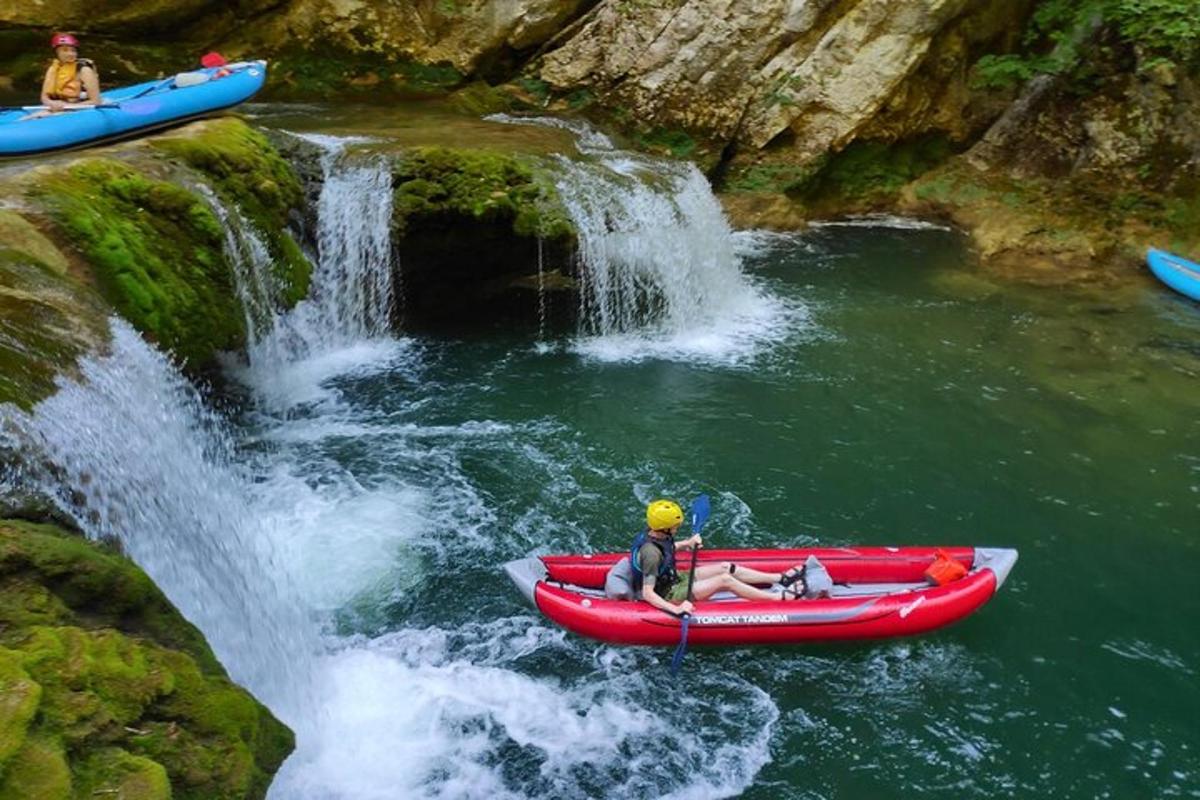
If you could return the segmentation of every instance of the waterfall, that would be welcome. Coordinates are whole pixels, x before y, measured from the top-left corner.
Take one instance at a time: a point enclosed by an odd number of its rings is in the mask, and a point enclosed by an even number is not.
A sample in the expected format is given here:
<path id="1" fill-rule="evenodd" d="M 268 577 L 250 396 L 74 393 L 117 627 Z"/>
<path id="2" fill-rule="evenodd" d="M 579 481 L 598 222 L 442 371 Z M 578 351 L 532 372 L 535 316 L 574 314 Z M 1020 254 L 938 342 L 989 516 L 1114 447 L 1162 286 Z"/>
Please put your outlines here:
<path id="1" fill-rule="evenodd" d="M 391 240 L 392 182 L 389 166 L 382 157 L 363 163 L 349 161 L 345 153 L 347 145 L 359 140 L 302 134 L 304 139 L 323 148 L 321 162 L 324 179 L 318 203 L 318 237 L 319 263 L 313 278 L 313 333 L 336 338 L 340 344 L 381 336 L 388 332 L 393 301 Z"/>
<path id="2" fill-rule="evenodd" d="M 283 573 L 275 567 L 274 543 L 280 535 L 269 509 L 261 508 L 248 488 L 251 484 L 232 462 L 232 444 L 222 425 L 167 357 L 154 350 L 125 321 L 113 318 L 111 354 L 81 359 L 79 381 L 60 381 L 59 390 L 28 415 L 10 406 L 0 408 L 0 419 L 27 458 L 19 485 L 48 496 L 93 539 L 114 539 L 204 634 L 234 680 L 244 685 L 286 721 L 295 722 L 312 703 L 310 676 L 320 641 Z"/>
<path id="3" fill-rule="evenodd" d="M 227 208 L 213 190 L 204 184 L 197 184 L 193 187 L 206 199 L 210 207 L 221 222 L 225 238 L 225 254 L 234 271 L 235 288 L 242 305 L 247 328 L 249 350 L 255 352 L 268 339 L 275 326 L 276 315 L 281 305 L 280 288 L 272 272 L 272 260 L 268 247 L 260 234 L 236 207 Z"/>
<path id="4" fill-rule="evenodd" d="M 82 359 L 80 381 L 66 381 L 31 414 L 0 408 L 0 444 L 18 447 L 28 470 L 18 483 L 52 497 L 93 538 L 114 537 L 207 638 L 229 673 L 297 731 L 297 747 L 269 791 L 282 800 L 328 798 L 589 796 L 611 775 L 613 795 L 639 796 L 668 787 L 678 796 L 717 797 L 740 792 L 770 758 L 770 735 L 779 713 L 768 696 L 747 680 L 718 677 L 730 705 L 717 724 L 715 748 L 689 723 L 705 713 L 705 698 L 671 688 L 646 694 L 646 657 L 594 650 L 524 612 L 461 624 L 389 619 L 380 633 L 334 633 L 334 615 L 369 594 L 374 607 L 422 605 L 421 592 L 445 587 L 446 569 L 471 552 L 493 560 L 512 544 L 497 543 L 495 504 L 465 466 L 493 440 L 508 441 L 494 461 L 530 457 L 522 432 L 484 419 L 427 425 L 418 411 L 454 385 L 422 391 L 416 347 L 387 335 L 396 297 L 390 239 L 391 177 L 386 162 L 346 152 L 350 139 L 303 136 L 323 149 L 324 182 L 318 203 L 317 262 L 309 298 L 280 314 L 265 240 L 237 210 L 209 197 L 227 230 L 226 244 L 250 331 L 247 364 L 238 369 L 254 392 L 253 406 L 234 428 L 208 410 L 174 365 L 121 320 L 113 320 L 111 353 Z M 580 336 L 609 348 L 628 335 L 634 358 L 656 351 L 696 352 L 715 328 L 724 339 L 711 351 L 729 353 L 730 331 L 763 310 L 762 295 L 741 274 L 721 212 L 695 169 L 622 155 L 585 130 L 584 140 L 600 150 L 589 162 L 561 162 L 559 189 L 580 230 L 587 318 Z M 388 408 L 337 389 L 373 366 L 390 370 L 366 395 L 394 401 Z M 563 677 L 538 672 L 545 658 L 571 662 L 576 674 Z M 539 249 L 539 291 L 544 293 L 545 266 Z"/>
<path id="5" fill-rule="evenodd" d="M 322 399 L 322 381 L 353 363 L 368 361 L 386 362 L 399 344 L 388 337 L 398 293 L 391 239 L 392 185 L 390 166 L 384 158 L 358 157 L 346 152 L 349 146 L 366 140 L 310 134 L 291 134 L 319 147 L 323 181 L 317 204 L 317 256 L 308 297 L 283 314 L 277 313 L 279 306 L 270 256 L 253 227 L 234 209 L 213 206 L 226 226 L 226 253 L 234 263 L 239 295 L 247 309 L 248 322 L 253 321 L 246 366 L 233 369 L 267 406 L 287 406 Z M 265 301 L 271 310 L 268 322 L 261 323 L 259 309 Z"/>
<path id="6" fill-rule="evenodd" d="M 579 158 L 558 155 L 555 162 L 557 192 L 576 228 L 579 240 L 575 270 L 580 285 L 579 348 L 593 356 L 622 359 L 655 356 L 739 361 L 761 349 L 762 343 L 780 338 L 795 327 L 799 309 L 786 307 L 743 273 L 732 230 L 704 175 L 692 163 L 651 157 L 618 150 L 611 141 L 582 122 L 540 117 L 522 118 L 500 114 L 487 119 L 510 124 L 545 125 L 569 130 L 575 135 Z"/>

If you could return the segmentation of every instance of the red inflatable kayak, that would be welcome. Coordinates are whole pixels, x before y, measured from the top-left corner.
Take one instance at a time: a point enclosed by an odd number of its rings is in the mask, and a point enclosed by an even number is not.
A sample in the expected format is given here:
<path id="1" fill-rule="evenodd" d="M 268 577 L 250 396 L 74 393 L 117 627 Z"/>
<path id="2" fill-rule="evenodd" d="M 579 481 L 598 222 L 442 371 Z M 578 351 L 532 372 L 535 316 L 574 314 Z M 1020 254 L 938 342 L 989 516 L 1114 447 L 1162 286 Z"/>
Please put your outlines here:
<path id="1" fill-rule="evenodd" d="M 947 625 L 975 611 L 996 593 L 1018 558 L 1015 549 L 956 547 L 853 547 L 780 550 L 702 550 L 698 563 L 731 561 L 767 572 L 781 572 L 815 555 L 835 582 L 828 598 L 755 602 L 722 595 L 697 603 L 690 622 L 689 643 L 697 645 L 738 645 L 877 638 L 919 634 Z M 680 638 L 680 619 L 641 602 L 606 599 L 603 588 L 607 571 L 627 553 L 608 554 L 549 556 L 522 559 L 506 563 L 505 571 L 523 593 L 545 616 L 570 631 L 609 643 L 645 645 L 676 645 Z M 932 585 L 924 576 L 941 551 L 966 569 L 965 575 L 944 585 Z"/>

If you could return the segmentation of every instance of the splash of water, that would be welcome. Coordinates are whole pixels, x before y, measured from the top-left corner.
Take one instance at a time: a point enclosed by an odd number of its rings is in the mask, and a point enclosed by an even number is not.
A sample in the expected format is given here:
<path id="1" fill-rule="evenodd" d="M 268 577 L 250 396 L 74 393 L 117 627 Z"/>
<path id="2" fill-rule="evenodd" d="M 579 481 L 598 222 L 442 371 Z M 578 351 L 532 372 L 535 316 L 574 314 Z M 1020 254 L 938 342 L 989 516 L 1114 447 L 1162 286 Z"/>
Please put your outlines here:
<path id="1" fill-rule="evenodd" d="M 766 292 L 743 273 L 734 235 L 704 175 L 691 163 L 638 155 L 616 149 L 608 139 L 581 122 L 538 117 L 524 118 L 496 115 L 488 119 L 509 124 L 542 125 L 564 128 L 576 134 L 581 158 L 556 157 L 556 190 L 578 233 L 576 272 L 580 284 L 579 351 L 608 361 L 651 357 L 690 358 L 728 363 L 745 361 L 769 343 L 791 334 L 805 315 Z"/>
<path id="2" fill-rule="evenodd" d="M 79 381 L 61 380 L 57 391 L 28 416 L 8 405 L 0 410 L 32 466 L 22 477 L 23 486 L 53 499 L 92 539 L 114 539 L 163 588 L 185 617 L 202 629 L 233 679 L 249 688 L 285 720 L 294 723 L 312 703 L 311 664 L 320 645 L 313 624 L 305 615 L 271 545 L 281 534 L 271 513 L 256 505 L 231 457 L 232 443 L 221 424 L 169 360 L 146 344 L 126 322 L 113 318 L 111 355 L 81 359 Z"/>

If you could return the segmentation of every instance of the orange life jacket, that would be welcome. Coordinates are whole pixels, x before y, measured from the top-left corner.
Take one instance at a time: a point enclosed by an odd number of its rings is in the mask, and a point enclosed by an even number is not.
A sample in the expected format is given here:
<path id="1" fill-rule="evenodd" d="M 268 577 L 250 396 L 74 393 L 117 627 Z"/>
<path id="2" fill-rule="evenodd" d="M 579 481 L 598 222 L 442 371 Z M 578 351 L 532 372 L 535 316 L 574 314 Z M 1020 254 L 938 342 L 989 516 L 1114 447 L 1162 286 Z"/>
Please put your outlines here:
<path id="1" fill-rule="evenodd" d="M 67 102 L 74 102 L 87 99 L 87 94 L 79 75 L 80 70 L 84 67 L 89 67 L 95 70 L 94 63 L 87 59 L 77 59 L 73 62 L 62 63 L 56 58 L 52 65 L 54 72 L 54 88 L 50 95 L 51 99 L 59 100 Z"/>

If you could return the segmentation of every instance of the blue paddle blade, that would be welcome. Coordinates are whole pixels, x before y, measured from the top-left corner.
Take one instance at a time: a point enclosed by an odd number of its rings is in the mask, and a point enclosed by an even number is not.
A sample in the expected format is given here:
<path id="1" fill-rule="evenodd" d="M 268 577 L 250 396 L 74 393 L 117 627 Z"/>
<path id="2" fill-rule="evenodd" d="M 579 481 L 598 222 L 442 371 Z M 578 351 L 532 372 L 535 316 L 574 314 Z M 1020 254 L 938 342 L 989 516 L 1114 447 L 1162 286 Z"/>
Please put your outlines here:
<path id="1" fill-rule="evenodd" d="M 695 533 L 699 532 L 709 517 L 710 511 L 710 503 L 708 495 L 702 494 L 697 497 L 693 502 L 691 506 L 691 531 Z"/>
<path id="2" fill-rule="evenodd" d="M 685 614 L 682 616 L 681 629 L 681 637 L 680 642 L 674 652 L 670 665 L 670 674 L 675 677 L 680 671 L 687 649 L 688 630 L 690 618 L 690 614 Z"/>

